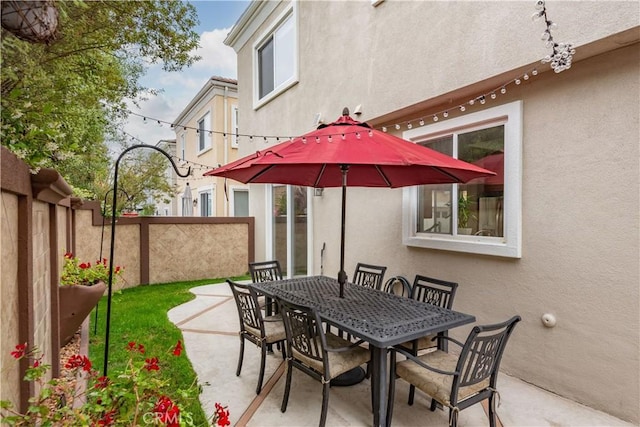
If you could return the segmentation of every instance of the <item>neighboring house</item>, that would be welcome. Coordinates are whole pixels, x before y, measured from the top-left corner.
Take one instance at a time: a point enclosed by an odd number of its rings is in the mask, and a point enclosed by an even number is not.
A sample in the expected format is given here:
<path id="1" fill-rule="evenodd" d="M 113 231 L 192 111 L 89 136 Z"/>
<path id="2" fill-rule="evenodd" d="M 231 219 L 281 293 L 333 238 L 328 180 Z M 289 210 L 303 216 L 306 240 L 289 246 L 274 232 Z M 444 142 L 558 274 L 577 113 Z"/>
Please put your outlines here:
<path id="1" fill-rule="evenodd" d="M 238 123 L 237 80 L 213 76 L 201 89 L 174 121 L 173 126 L 176 133 L 176 158 L 185 162 L 186 166 L 192 166 L 192 175 L 188 178 L 177 178 L 178 188 L 176 216 L 248 216 L 248 187 L 238 183 L 225 183 L 223 179 L 201 176 L 206 171 L 236 159 L 238 148 Z"/>
<path id="2" fill-rule="evenodd" d="M 177 216 L 178 208 L 178 203 L 176 198 L 174 197 L 167 203 L 159 202 L 155 202 L 155 216 Z M 155 146 L 167 152 L 175 161 L 176 155 L 176 142 L 175 138 L 170 140 L 160 140 Z M 171 165 L 168 165 L 165 173 L 166 175 L 167 182 L 173 187 L 177 186 L 177 175 Z"/>
<path id="3" fill-rule="evenodd" d="M 259 135 L 299 135 L 312 129 L 318 115 L 326 122 L 336 120 L 344 107 L 362 106 L 359 119 L 408 139 L 499 171 L 492 182 L 403 189 L 348 189 L 346 263 L 348 275 L 358 261 L 387 265 L 389 275 L 413 276 L 418 273 L 460 283 L 454 308 L 474 314 L 480 324 L 501 321 L 516 313 L 522 315 L 500 369 L 545 389 L 636 423 L 640 422 L 639 255 L 639 13 L 638 2 L 548 2 L 548 17 L 560 26 L 552 32 L 556 42 L 572 42 L 577 49 L 572 68 L 558 74 L 539 61 L 552 50 L 541 41 L 546 22 L 531 20 L 536 2 L 445 2 L 373 1 L 323 2 L 252 1 L 224 42 L 238 52 L 239 113 L 244 133 L 259 137 L 240 141 L 240 156 L 277 143 L 274 137 L 263 143 Z M 249 214 L 256 217 L 256 260 L 278 258 L 289 274 L 338 274 L 340 189 L 326 189 L 322 192 L 276 185 L 252 185 Z M 545 313 L 557 318 L 556 327 L 544 327 Z M 459 328 L 451 333 L 462 338 L 469 329 Z M 286 214 L 295 204 L 295 221 Z"/>

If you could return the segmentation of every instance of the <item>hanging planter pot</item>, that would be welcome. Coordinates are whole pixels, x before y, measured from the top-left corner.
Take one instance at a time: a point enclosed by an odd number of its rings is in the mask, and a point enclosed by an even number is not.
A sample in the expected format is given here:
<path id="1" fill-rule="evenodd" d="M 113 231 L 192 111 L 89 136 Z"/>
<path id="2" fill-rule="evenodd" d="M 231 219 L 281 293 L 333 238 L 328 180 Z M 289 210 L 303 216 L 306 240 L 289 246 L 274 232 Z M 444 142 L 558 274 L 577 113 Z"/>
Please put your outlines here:
<path id="1" fill-rule="evenodd" d="M 68 286 L 59 286 L 59 295 L 60 343 L 63 347 L 71 340 L 84 320 L 98 303 L 106 289 L 106 285 L 103 280 L 97 283 L 89 286 L 80 284 Z"/>
<path id="2" fill-rule="evenodd" d="M 13 34 L 20 39 L 36 43 L 49 43 L 55 39 L 58 22 L 58 11 L 52 0 L 32 1 L 2 0 L 1 5 L 1 21 L 2 27 Z"/>

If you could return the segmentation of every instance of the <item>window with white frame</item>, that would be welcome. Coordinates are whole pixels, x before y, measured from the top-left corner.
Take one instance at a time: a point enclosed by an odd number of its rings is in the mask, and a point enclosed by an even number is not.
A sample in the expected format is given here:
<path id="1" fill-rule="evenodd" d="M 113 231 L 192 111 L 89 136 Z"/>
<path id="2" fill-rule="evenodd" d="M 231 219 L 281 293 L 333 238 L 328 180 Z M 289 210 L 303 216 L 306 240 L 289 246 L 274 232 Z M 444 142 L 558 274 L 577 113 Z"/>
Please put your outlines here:
<path id="1" fill-rule="evenodd" d="M 197 133 L 198 137 L 198 153 L 200 153 L 211 148 L 211 143 L 212 139 L 211 132 L 211 121 L 210 114 L 208 111 L 198 122 L 198 129 Z"/>
<path id="2" fill-rule="evenodd" d="M 434 124 L 406 131 L 403 137 L 416 143 L 495 172 L 495 176 L 476 179 L 464 184 L 426 185 L 404 189 L 403 218 L 403 243 L 412 246 L 520 258 L 521 253 L 522 121 L 522 103 L 518 101 Z"/>
<path id="3" fill-rule="evenodd" d="M 249 191 L 244 188 L 232 188 L 231 191 L 232 199 L 231 210 L 231 216 L 238 217 L 245 217 L 249 216 Z"/>
<path id="4" fill-rule="evenodd" d="M 203 189 L 198 189 L 198 201 L 199 213 L 201 217 L 209 217 L 214 216 L 213 208 L 214 206 L 213 202 L 214 192 L 213 187 L 206 187 Z"/>
<path id="5" fill-rule="evenodd" d="M 255 82 L 254 106 L 257 107 L 278 95 L 297 81 L 297 36 L 295 2 L 292 2 L 291 6 L 279 16 L 272 26 L 254 46 Z"/>
<path id="6" fill-rule="evenodd" d="M 237 105 L 232 105 L 231 110 L 231 118 L 232 122 L 231 126 L 232 130 L 231 147 L 234 148 L 238 148 L 238 135 L 239 131 L 238 124 L 238 109 Z"/>
<path id="7" fill-rule="evenodd" d="M 183 132 L 180 137 L 180 141 L 181 159 L 184 160 L 185 160 L 185 154 L 186 148 L 185 135 Z"/>

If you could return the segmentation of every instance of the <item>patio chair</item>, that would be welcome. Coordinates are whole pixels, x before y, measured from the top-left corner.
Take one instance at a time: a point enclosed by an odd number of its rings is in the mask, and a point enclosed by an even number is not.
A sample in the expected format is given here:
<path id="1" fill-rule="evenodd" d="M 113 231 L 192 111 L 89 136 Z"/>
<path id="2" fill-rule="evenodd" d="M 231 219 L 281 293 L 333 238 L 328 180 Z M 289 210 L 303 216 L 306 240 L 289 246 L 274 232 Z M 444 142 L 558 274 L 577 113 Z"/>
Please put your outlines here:
<path id="1" fill-rule="evenodd" d="M 282 271 L 278 260 L 271 260 L 273 261 L 251 262 L 249 264 L 249 269 L 253 282 L 256 283 L 283 279 Z"/>
<path id="2" fill-rule="evenodd" d="M 430 410 L 434 411 L 438 403 L 449 408 L 449 425 L 453 427 L 457 426 L 459 411 L 489 398 L 489 421 L 491 427 L 495 427 L 496 423 L 495 402 L 496 386 L 500 362 L 508 340 L 516 324 L 521 320 L 521 316 L 515 316 L 503 323 L 474 327 L 463 345 L 451 337 L 438 337 L 439 340 L 447 340 L 461 346 L 459 357 L 439 350 L 418 356 L 400 348 L 394 348 L 391 353 L 389 400 L 388 404 L 387 425 L 391 425 L 395 388 L 395 378 L 399 377 L 413 385 L 432 397 Z M 400 353 L 407 357 L 407 360 L 396 363 L 396 353 Z"/>
<path id="3" fill-rule="evenodd" d="M 359 285 L 368 287 L 373 289 L 380 290 L 383 282 L 383 280 L 387 267 L 372 265 L 361 263 L 357 263 L 353 278 L 352 283 Z"/>
<path id="4" fill-rule="evenodd" d="M 421 275 L 416 275 L 412 287 L 411 298 L 420 301 L 428 303 L 444 308 L 451 309 L 458 285 L 457 283 L 433 278 Z M 437 336 L 448 337 L 448 331 L 438 333 L 426 336 L 412 341 L 399 344 L 398 347 L 406 350 L 417 356 L 420 351 L 435 347 L 445 352 L 448 350 L 447 344 L 447 340 L 436 340 Z M 409 406 L 413 404 L 415 392 L 415 388 L 412 384 L 409 391 L 408 402 Z"/>
<path id="5" fill-rule="evenodd" d="M 270 260 L 272 261 L 250 262 L 249 265 L 249 269 L 253 284 L 254 283 L 258 283 L 283 279 L 282 271 L 278 260 Z M 259 306 L 264 309 L 267 316 L 277 312 L 277 305 L 269 300 L 271 299 L 259 295 Z"/>
<path id="6" fill-rule="evenodd" d="M 384 285 L 382 289 L 385 292 L 400 296 L 407 297 L 411 297 L 412 287 L 408 280 L 403 276 L 394 276 L 387 280 Z"/>
<path id="7" fill-rule="evenodd" d="M 360 346 L 362 340 L 352 343 L 333 334 L 324 332 L 320 317 L 312 307 L 306 307 L 280 300 L 279 304 L 287 336 L 287 376 L 281 411 L 286 412 L 291 385 L 293 366 L 321 382 L 323 387 L 323 397 L 321 414 L 319 426 L 323 427 L 326 422 L 329 394 L 330 380 L 369 361 L 370 353 L 368 349 Z"/>
<path id="8" fill-rule="evenodd" d="M 281 318 L 273 316 L 263 317 L 262 312 L 258 306 L 258 296 L 255 290 L 249 285 L 245 285 L 226 280 L 231 288 L 237 306 L 240 325 L 240 350 L 236 376 L 240 376 L 243 362 L 245 340 L 252 342 L 261 349 L 261 358 L 258 382 L 256 389 L 256 394 L 260 393 L 262 387 L 263 381 L 268 347 L 275 343 L 281 344 L 283 359 L 287 356 L 284 343 L 286 339 L 286 335 L 283 323 Z"/>

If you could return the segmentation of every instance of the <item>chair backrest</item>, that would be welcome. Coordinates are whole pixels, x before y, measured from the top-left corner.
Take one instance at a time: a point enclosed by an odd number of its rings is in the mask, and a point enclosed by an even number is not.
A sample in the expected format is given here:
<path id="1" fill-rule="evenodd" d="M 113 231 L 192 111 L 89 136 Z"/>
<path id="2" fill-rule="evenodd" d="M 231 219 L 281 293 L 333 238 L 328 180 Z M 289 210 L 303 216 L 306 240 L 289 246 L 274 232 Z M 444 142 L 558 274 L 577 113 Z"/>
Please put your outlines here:
<path id="1" fill-rule="evenodd" d="M 265 334 L 262 314 L 259 306 L 256 291 L 249 286 L 237 283 L 227 279 L 227 282 L 231 288 L 238 311 L 241 331 L 250 331 L 255 334 L 259 334 L 262 338 Z"/>
<path id="2" fill-rule="evenodd" d="M 416 275 L 414 281 L 412 288 L 412 293 L 411 297 L 416 300 L 429 303 L 444 308 L 451 309 L 458 284 L 456 283 L 420 275 Z"/>
<path id="3" fill-rule="evenodd" d="M 470 333 L 462 349 L 457 363 L 456 370 L 459 374 L 453 377 L 451 400 L 455 403 L 458 390 L 462 387 L 471 386 L 490 379 L 489 386 L 495 388 L 500 362 L 507 342 L 516 324 L 521 320 L 521 316 L 515 316 L 503 323 L 481 326 L 475 326 Z"/>
<path id="4" fill-rule="evenodd" d="M 289 354 L 294 355 L 297 351 L 298 355 L 304 360 L 306 358 L 322 362 L 326 357 L 326 339 L 320 318 L 313 308 L 299 305 L 289 302 L 279 300 L 280 312 L 282 316 L 286 331 Z"/>
<path id="5" fill-rule="evenodd" d="M 387 267 L 358 263 L 356 267 L 352 283 L 363 286 L 375 289 L 380 290 Z"/>
<path id="6" fill-rule="evenodd" d="M 249 268 L 253 283 L 258 283 L 277 280 L 282 280 L 283 277 L 279 261 L 273 260 L 269 261 L 255 262 L 249 263 Z"/>
<path id="7" fill-rule="evenodd" d="M 385 292 L 400 296 L 407 297 L 411 297 L 412 291 L 411 285 L 407 279 L 403 276 L 394 276 L 387 280 L 384 285 L 382 289 Z"/>

